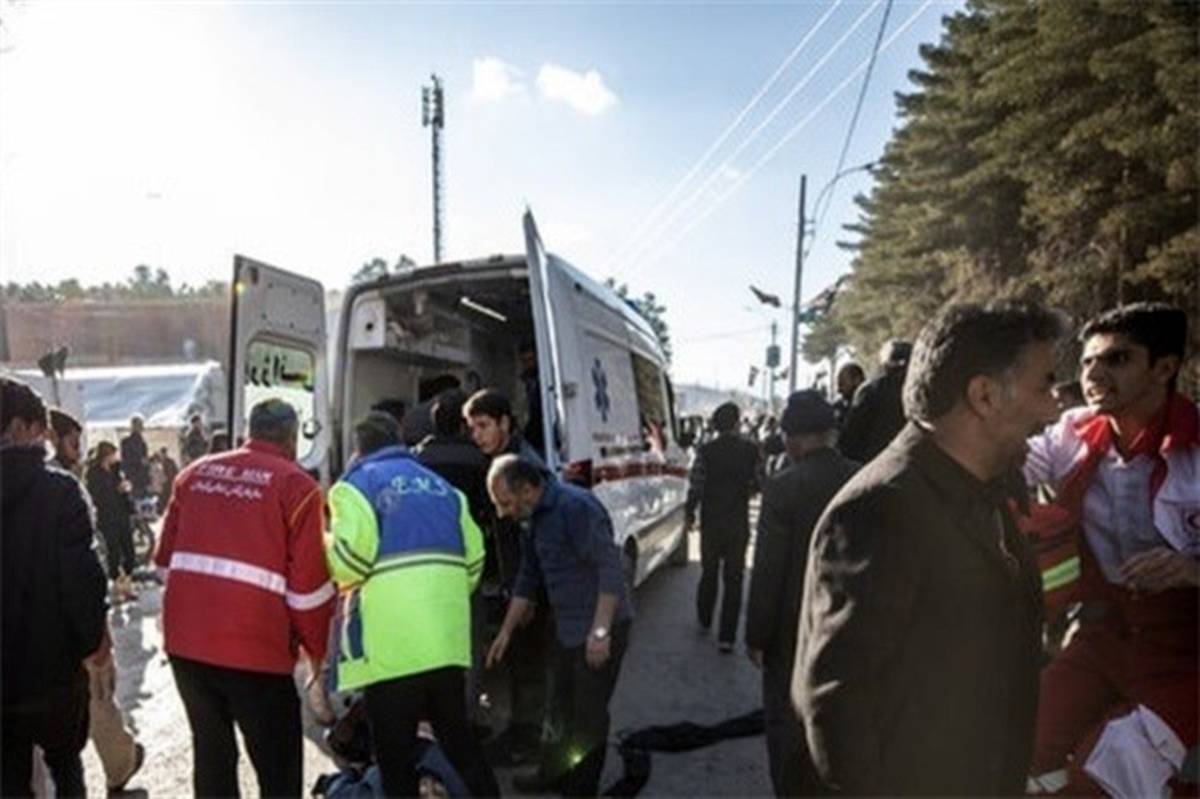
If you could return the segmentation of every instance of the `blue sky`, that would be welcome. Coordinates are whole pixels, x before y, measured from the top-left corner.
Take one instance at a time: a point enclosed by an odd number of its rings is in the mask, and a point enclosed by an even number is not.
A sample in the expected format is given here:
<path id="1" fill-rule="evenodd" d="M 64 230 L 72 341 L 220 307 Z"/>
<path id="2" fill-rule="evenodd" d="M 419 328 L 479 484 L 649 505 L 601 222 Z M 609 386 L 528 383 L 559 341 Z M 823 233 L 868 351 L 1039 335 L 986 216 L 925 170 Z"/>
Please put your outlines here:
<path id="1" fill-rule="evenodd" d="M 676 349 L 675 378 L 725 386 L 744 385 L 750 362 L 761 362 L 771 319 L 787 320 L 752 308 L 749 283 L 787 298 L 791 292 L 799 174 L 808 173 L 810 203 L 833 174 L 862 78 L 851 78 L 868 56 L 886 4 L 872 0 L 822 2 L 688 5 L 196 4 L 17 3 L 0 6 L 6 30 L 0 62 L 0 260 L 4 281 L 78 277 L 86 283 L 123 279 L 139 261 L 167 268 L 176 281 L 227 277 L 235 251 L 312 275 L 334 288 L 370 256 L 431 258 L 429 141 L 420 119 L 420 86 L 436 71 L 446 84 L 446 257 L 456 258 L 522 250 L 520 214 L 530 204 L 548 247 L 600 279 L 616 274 L 637 292 L 652 290 L 666 303 Z M 895 0 L 880 54 L 846 166 L 877 158 L 896 123 L 893 92 L 909 89 L 907 71 L 920 65 L 917 47 L 940 36 L 940 19 L 959 3 Z M 841 180 L 808 259 L 803 294 L 809 298 L 847 269 L 849 256 L 834 246 L 842 225 L 855 219 L 852 195 L 869 187 L 869 176 L 859 172 Z M 685 185 L 675 188 L 805 37 L 808 41 L 761 99 Z M 767 125 L 768 113 L 799 86 Z"/>

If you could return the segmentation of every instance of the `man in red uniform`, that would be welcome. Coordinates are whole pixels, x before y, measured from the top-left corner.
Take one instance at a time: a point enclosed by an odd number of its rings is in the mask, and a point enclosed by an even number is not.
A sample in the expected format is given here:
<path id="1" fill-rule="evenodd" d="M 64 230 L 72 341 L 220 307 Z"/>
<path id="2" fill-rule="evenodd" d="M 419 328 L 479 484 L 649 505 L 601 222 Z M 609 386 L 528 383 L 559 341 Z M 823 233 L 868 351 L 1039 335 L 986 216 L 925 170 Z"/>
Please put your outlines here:
<path id="1" fill-rule="evenodd" d="M 335 592 L 328 574 L 322 543 L 324 503 L 317 483 L 294 462 L 298 418 L 292 406 L 272 398 L 253 407 L 250 418 L 250 438 L 242 448 L 194 461 L 178 478 L 165 521 L 156 563 L 169 570 L 163 610 L 165 645 L 192 732 L 194 762 L 193 785 L 196 796 L 238 796 L 236 725 L 241 730 L 263 796 L 302 796 L 301 709 L 292 676 L 300 645 L 315 664 L 322 661 Z"/>
<path id="2" fill-rule="evenodd" d="M 1195 776 L 1186 773 L 1185 761 L 1195 762 L 1197 731 L 1198 610 L 1200 578 L 1200 417 L 1195 403 L 1176 392 L 1176 379 L 1187 342 L 1187 317 L 1182 310 L 1159 304 L 1136 304 L 1112 310 L 1089 322 L 1082 331 L 1081 381 L 1088 406 L 1067 411 L 1056 425 L 1031 441 L 1025 469 L 1028 483 L 1050 486 L 1068 517 L 1079 522 L 1079 558 L 1042 573 L 1048 593 L 1077 580 L 1081 627 L 1067 646 L 1043 671 L 1033 770 L 1035 789 L 1052 793 L 1162 796 L 1170 782 L 1176 792 L 1195 792 Z"/>

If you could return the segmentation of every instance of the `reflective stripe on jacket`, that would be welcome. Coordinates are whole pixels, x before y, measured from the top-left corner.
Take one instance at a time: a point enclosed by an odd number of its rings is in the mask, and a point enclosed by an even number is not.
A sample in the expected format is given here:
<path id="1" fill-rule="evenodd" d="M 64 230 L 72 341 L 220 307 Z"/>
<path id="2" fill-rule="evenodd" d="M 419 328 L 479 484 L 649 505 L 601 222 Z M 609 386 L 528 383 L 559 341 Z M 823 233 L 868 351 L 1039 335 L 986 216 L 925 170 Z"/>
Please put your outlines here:
<path id="1" fill-rule="evenodd" d="M 444 667 L 470 665 L 470 594 L 478 583 L 484 560 L 482 536 L 469 511 L 464 495 L 436 474 L 420 465 L 407 451 L 398 446 L 385 448 L 355 463 L 329 493 L 333 532 L 326 551 L 330 571 L 340 587 L 350 589 L 343 597 L 337 674 L 339 691 Z"/>
<path id="2" fill-rule="evenodd" d="M 335 593 L 323 555 L 322 536 L 324 517 L 320 487 L 302 468 L 269 443 L 251 439 L 243 448 L 196 460 L 177 478 L 155 558 L 156 565 L 168 570 L 163 616 L 165 647 L 169 654 L 220 666 L 257 672 L 292 674 L 299 644 L 318 662 L 324 655 Z"/>

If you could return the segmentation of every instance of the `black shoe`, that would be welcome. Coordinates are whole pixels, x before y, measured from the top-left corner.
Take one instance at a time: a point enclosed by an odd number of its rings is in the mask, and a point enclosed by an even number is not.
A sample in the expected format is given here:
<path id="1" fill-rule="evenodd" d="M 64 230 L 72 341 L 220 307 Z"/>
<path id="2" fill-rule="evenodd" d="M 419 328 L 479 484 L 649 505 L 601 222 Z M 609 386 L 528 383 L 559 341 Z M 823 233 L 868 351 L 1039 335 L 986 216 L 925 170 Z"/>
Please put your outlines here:
<path id="1" fill-rule="evenodd" d="M 516 791 L 528 794 L 543 794 L 557 791 L 562 781 L 561 777 L 554 778 L 547 776 L 540 766 L 526 772 L 515 774 L 513 778 L 513 786 Z"/>
<path id="2" fill-rule="evenodd" d="M 538 742 L 523 734 L 516 732 L 510 727 L 494 738 L 484 744 L 485 757 L 488 763 L 494 766 L 507 767 L 522 765 L 534 762 L 538 754 L 539 748 Z"/>

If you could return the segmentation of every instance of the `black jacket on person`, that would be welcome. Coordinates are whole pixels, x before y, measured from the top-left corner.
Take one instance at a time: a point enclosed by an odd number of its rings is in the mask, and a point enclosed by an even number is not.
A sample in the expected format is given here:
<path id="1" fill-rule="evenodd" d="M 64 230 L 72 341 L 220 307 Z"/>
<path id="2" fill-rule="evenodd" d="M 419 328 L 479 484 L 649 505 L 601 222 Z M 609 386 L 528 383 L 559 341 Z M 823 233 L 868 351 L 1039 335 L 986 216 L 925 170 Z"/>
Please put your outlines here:
<path id="1" fill-rule="evenodd" d="M 791 671 L 795 652 L 796 634 L 808 548 L 814 526 L 827 504 L 858 468 L 858 464 L 845 458 L 831 448 L 827 447 L 806 454 L 768 481 L 764 487 L 756 537 L 754 564 L 745 621 L 745 641 L 749 647 L 762 650 L 768 667 Z"/>
<path id="2" fill-rule="evenodd" d="M 39 447 L 11 447 L 0 450 L 0 482 L 2 486 L 2 631 L 0 692 L 5 713 L 62 708 L 83 668 L 80 661 L 99 647 L 106 623 L 106 578 L 93 548 L 94 530 L 87 500 L 77 478 L 45 463 L 45 450 Z"/>
<path id="3" fill-rule="evenodd" d="M 851 795 L 1022 795 L 1032 754 L 1041 649 L 1041 582 L 1030 548 L 1014 525 L 1001 480 L 985 485 L 950 457 L 920 427 L 910 424 L 874 462 L 863 467 L 834 498 L 815 529 L 806 573 L 792 692 L 817 769 L 830 788 Z"/>
<path id="4" fill-rule="evenodd" d="M 118 490 L 122 477 L 119 470 L 106 468 L 100 465 L 88 466 L 85 477 L 87 488 L 96 512 L 96 524 L 99 529 L 111 533 L 123 533 L 131 529 L 131 518 L 134 508 L 129 494 Z"/>
<path id="5" fill-rule="evenodd" d="M 516 580 L 522 555 L 522 544 L 521 525 L 511 519 L 498 519 L 493 511 L 489 511 L 489 530 L 485 529 L 485 541 L 489 563 L 485 565 L 485 573 L 491 566 L 490 561 L 494 558 L 496 571 L 502 586 L 507 590 L 511 590 Z M 536 465 L 548 475 L 550 474 L 543 460 L 518 431 L 510 435 L 507 445 L 500 454 L 511 454 Z M 488 458 L 489 466 L 492 459 Z"/>
<path id="6" fill-rule="evenodd" d="M 414 451 L 420 463 L 445 479 L 465 495 L 473 518 L 482 528 L 494 515 L 486 487 L 488 459 L 472 442 L 461 436 L 446 436 L 433 434 L 421 441 Z"/>
<path id="7" fill-rule="evenodd" d="M 856 391 L 852 405 L 845 415 L 837 447 L 847 458 L 866 464 L 881 452 L 904 426 L 906 422 L 902 396 L 907 366 L 903 364 L 887 364 L 881 373 L 861 385 Z"/>
<path id="8" fill-rule="evenodd" d="M 759 460 L 758 446 L 735 432 L 721 434 L 698 448 L 690 473 L 686 509 L 690 516 L 699 506 L 701 534 L 705 536 L 749 536 L 748 506 L 750 498 L 757 488 Z"/>
<path id="9" fill-rule="evenodd" d="M 139 495 L 147 489 L 149 482 L 149 450 L 144 438 L 140 433 L 132 432 L 120 441 L 120 456 L 122 465 L 127 477 L 134 484 L 134 489 Z"/>

